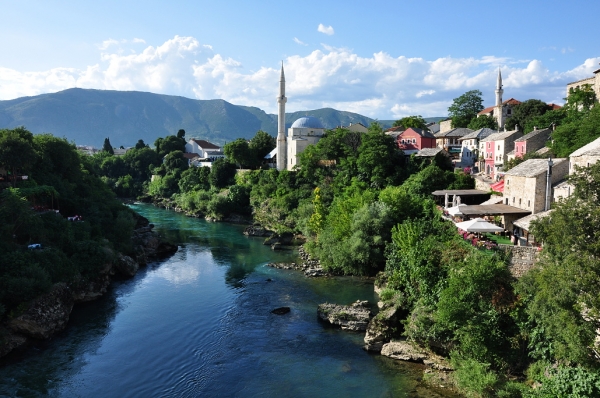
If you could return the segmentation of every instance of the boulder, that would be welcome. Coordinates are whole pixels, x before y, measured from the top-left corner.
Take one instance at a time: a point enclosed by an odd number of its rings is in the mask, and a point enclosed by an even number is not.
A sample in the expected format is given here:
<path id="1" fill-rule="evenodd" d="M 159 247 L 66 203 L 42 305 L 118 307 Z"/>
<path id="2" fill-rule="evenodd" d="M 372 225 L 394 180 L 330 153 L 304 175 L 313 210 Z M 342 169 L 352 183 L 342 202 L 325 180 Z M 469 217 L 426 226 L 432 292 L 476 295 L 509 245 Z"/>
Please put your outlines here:
<path id="1" fill-rule="evenodd" d="M 253 226 L 249 226 L 244 230 L 243 234 L 247 236 L 254 236 L 261 237 L 270 236 L 274 233 L 270 231 L 259 225 L 251 225 Z"/>
<path id="2" fill-rule="evenodd" d="M 127 277 L 133 277 L 137 272 L 139 268 L 138 264 L 135 260 L 128 256 L 120 255 L 115 265 L 115 270 L 120 274 Z"/>
<path id="3" fill-rule="evenodd" d="M 271 313 L 278 315 L 283 315 L 288 313 L 291 311 L 290 307 L 280 307 L 271 311 Z"/>
<path id="4" fill-rule="evenodd" d="M 103 274 L 92 280 L 73 289 L 72 294 L 73 299 L 77 303 L 82 302 L 86 302 L 95 300 L 103 296 L 106 292 L 111 282 L 110 274 Z"/>
<path id="5" fill-rule="evenodd" d="M 450 371 L 454 369 L 449 364 L 446 359 L 422 348 L 417 345 L 407 341 L 393 341 L 383 345 L 381 352 L 381 355 L 396 359 L 413 362 L 422 363 L 431 368 L 443 371 Z"/>
<path id="6" fill-rule="evenodd" d="M 394 337 L 398 336 L 403 327 L 401 322 L 403 310 L 397 305 L 393 305 L 380 311 L 376 316 L 371 319 L 368 325 L 364 339 L 365 344 L 364 349 L 368 351 L 379 352 L 381 351 L 384 344 L 388 342 Z"/>
<path id="7" fill-rule="evenodd" d="M 68 322 L 70 314 L 74 304 L 74 300 L 71 292 L 64 283 L 60 283 L 53 286 L 50 292 L 37 298 L 31 302 L 28 309 L 21 315 L 9 321 L 8 326 L 13 332 L 37 339 L 47 339 L 57 332 L 63 330 L 66 326 Z"/>
<path id="8" fill-rule="evenodd" d="M 24 347 L 27 342 L 27 338 L 21 335 L 13 333 L 6 329 L 0 327 L 0 336 L 3 336 L 0 340 L 0 357 L 2 357 L 14 350 L 21 349 L 19 348 Z"/>
<path id="9" fill-rule="evenodd" d="M 343 330 L 360 331 L 365 331 L 370 320 L 371 314 L 368 301 L 357 301 L 351 305 L 347 306 L 328 303 L 318 304 L 317 313 L 320 319 L 333 325 L 340 326 Z"/>

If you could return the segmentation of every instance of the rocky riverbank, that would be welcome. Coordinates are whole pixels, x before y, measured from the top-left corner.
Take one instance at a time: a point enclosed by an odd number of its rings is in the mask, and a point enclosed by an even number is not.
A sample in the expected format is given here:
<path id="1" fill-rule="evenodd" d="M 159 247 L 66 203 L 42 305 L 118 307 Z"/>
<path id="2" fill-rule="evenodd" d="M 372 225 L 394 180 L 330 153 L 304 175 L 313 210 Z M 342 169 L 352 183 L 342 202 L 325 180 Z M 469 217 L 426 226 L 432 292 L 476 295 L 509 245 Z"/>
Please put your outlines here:
<path id="1" fill-rule="evenodd" d="M 330 276 L 330 274 L 324 271 L 319 261 L 319 260 L 312 259 L 310 255 L 306 252 L 301 245 L 298 250 L 298 254 L 301 261 L 297 263 L 270 263 L 266 265 L 268 266 L 280 269 L 292 270 L 296 270 L 301 271 L 308 277 L 315 277 Z"/>
<path id="2" fill-rule="evenodd" d="M 105 294 L 109 285 L 114 277 L 131 277 L 135 275 L 139 268 L 151 261 L 168 256 L 176 252 L 178 248 L 162 239 L 153 229 L 153 225 L 144 217 L 138 216 L 136 227 L 132 235 L 133 257 L 117 253 L 113 253 L 111 249 L 105 248 L 115 261 L 107 262 L 96 278 L 80 284 L 71 286 L 63 283 L 55 284 L 49 293 L 38 297 L 22 308 L 19 314 L 12 317 L 0 327 L 0 357 L 25 346 L 29 343 L 39 340 L 47 340 L 67 327 L 70 315 L 74 305 L 78 303 L 97 299 Z"/>

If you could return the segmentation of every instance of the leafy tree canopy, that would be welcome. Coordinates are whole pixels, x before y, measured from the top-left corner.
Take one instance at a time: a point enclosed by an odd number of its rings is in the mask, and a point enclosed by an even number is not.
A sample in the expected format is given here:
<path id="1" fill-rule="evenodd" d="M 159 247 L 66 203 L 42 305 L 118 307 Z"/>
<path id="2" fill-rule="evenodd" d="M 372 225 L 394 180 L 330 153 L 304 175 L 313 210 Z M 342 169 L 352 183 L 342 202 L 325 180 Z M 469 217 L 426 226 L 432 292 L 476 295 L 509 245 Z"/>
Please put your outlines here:
<path id="1" fill-rule="evenodd" d="M 427 123 L 420 114 L 413 116 L 408 116 L 395 121 L 393 124 L 394 127 L 403 127 L 404 129 L 411 128 L 417 128 L 427 130 Z"/>
<path id="2" fill-rule="evenodd" d="M 482 92 L 479 90 L 470 90 L 453 100 L 453 104 L 448 109 L 449 116 L 452 120 L 452 128 L 467 127 L 473 118 L 476 118 L 478 113 L 484 109 L 483 105 Z"/>
<path id="3" fill-rule="evenodd" d="M 482 128 L 488 128 L 497 130 L 498 127 L 496 119 L 491 115 L 482 115 L 472 119 L 466 127 L 472 130 L 478 130 Z"/>
<path id="4" fill-rule="evenodd" d="M 525 129 L 531 120 L 542 115 L 551 110 L 551 106 L 544 102 L 538 99 L 530 99 L 512 107 L 512 115 L 506 122 L 506 129 L 513 130 L 518 125 L 520 129 Z M 529 130 L 524 130 L 525 134 L 533 129 Z"/>

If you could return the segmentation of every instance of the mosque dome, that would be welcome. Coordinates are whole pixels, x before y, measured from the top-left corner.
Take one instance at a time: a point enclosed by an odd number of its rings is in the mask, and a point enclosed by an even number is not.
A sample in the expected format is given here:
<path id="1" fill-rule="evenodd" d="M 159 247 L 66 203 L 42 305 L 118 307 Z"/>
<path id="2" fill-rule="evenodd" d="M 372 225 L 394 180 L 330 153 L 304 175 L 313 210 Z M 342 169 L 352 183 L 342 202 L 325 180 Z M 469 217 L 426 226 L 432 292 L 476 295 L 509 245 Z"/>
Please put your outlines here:
<path id="1" fill-rule="evenodd" d="M 320 129 L 324 129 L 324 127 L 320 120 L 318 118 L 310 116 L 306 116 L 308 117 L 303 117 L 296 120 L 291 126 L 291 128 L 307 128 Z"/>

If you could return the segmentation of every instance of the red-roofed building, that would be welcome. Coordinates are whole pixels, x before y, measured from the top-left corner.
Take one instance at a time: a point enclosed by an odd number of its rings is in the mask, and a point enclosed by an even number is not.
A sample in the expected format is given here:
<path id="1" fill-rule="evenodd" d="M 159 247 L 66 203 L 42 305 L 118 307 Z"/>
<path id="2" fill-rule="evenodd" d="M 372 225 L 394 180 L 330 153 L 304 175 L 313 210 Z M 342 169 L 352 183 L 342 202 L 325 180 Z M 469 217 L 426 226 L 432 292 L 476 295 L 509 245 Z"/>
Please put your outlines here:
<path id="1" fill-rule="evenodd" d="M 415 153 L 425 148 L 436 148 L 436 138 L 427 130 L 416 128 L 409 128 L 399 133 L 396 137 L 396 142 L 399 148 L 407 155 Z"/>

